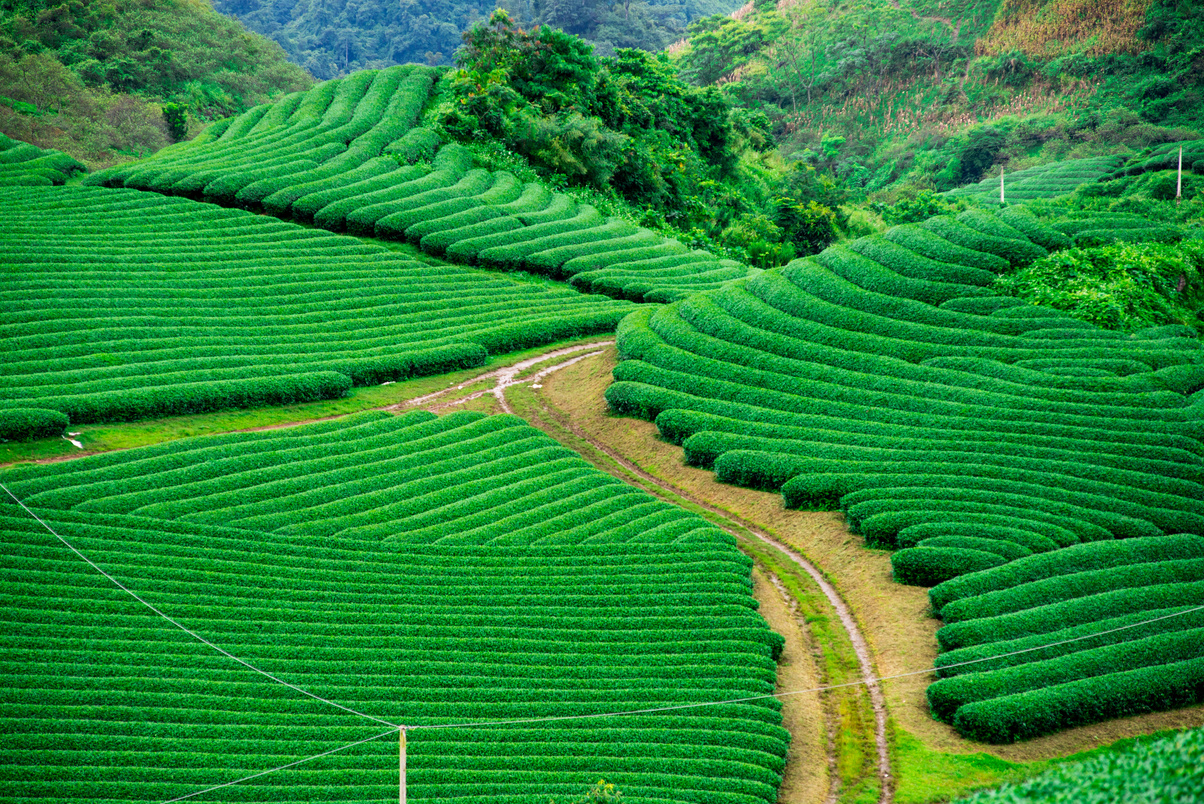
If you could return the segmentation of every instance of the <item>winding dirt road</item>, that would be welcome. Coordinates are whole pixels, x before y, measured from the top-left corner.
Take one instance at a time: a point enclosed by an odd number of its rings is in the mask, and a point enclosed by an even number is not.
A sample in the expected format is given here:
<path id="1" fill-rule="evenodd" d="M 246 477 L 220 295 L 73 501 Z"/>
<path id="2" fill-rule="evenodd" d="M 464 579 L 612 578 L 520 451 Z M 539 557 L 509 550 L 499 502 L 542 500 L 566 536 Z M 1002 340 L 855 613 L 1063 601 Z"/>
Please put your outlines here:
<path id="1" fill-rule="evenodd" d="M 787 558 L 807 574 L 821 591 L 836 614 L 852 645 L 858 661 L 861 679 L 867 688 L 875 715 L 875 741 L 877 752 L 877 772 L 881 786 L 879 804 L 893 804 L 893 786 L 889 748 L 886 730 L 887 712 L 885 699 L 877 681 L 869 646 L 848 605 L 818 567 L 794 549 L 766 533 L 751 522 L 695 496 L 652 475 L 549 409 L 558 425 L 589 444 L 637 479 L 637 484 L 654 495 L 684 498 L 730 524 L 724 529 L 736 535 L 737 529 L 749 533 Z M 390 410 L 421 408 L 433 411 L 440 411 L 463 405 L 486 395 L 494 395 L 503 411 L 514 413 L 505 396 L 506 389 L 524 385 L 538 391 L 542 378 L 586 359 L 600 355 L 615 342 L 608 340 L 557 349 L 475 377 L 454 388 L 449 388 L 392 406 Z M 474 391 L 459 397 L 452 396 L 454 392 L 488 380 L 497 380 L 493 387 Z M 560 361 L 522 377 L 527 370 L 555 360 Z M 839 792 L 834 783 L 827 802 L 834 802 Z"/>

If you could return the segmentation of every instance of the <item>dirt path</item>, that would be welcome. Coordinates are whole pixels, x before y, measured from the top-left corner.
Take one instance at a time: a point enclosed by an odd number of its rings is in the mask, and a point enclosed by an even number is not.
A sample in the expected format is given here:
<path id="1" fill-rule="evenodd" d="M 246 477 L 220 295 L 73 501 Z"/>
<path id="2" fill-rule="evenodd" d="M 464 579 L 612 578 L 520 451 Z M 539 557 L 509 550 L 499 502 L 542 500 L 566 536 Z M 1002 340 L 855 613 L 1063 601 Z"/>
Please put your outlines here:
<path id="1" fill-rule="evenodd" d="M 875 715 L 875 740 L 878 762 L 878 775 L 882 786 L 878 804 L 890 804 L 894 801 L 888 738 L 886 732 L 887 708 L 880 686 L 875 680 L 877 676 L 868 644 L 848 606 L 835 588 L 815 565 L 791 547 L 767 534 L 753 523 L 736 514 L 718 507 L 654 476 L 595 439 L 548 407 L 548 412 L 560 426 L 605 455 L 616 464 L 638 479 L 639 484 L 652 493 L 663 492 L 689 501 L 750 534 L 787 557 L 806 573 L 818 586 L 836 613 L 853 646 L 859 665 L 860 674 L 868 690 Z M 601 352 L 593 352 L 549 369 L 548 373 Z"/>
<path id="2" fill-rule="evenodd" d="M 855 651 L 861 677 L 868 689 L 875 716 L 875 740 L 878 758 L 877 771 L 881 786 L 880 804 L 893 804 L 893 788 L 886 730 L 886 704 L 876 677 L 868 645 L 848 606 L 835 588 L 815 565 L 791 547 L 767 534 L 753 523 L 652 475 L 574 425 L 572 421 L 547 406 L 548 414 L 556 420 L 555 424 L 600 452 L 636 479 L 636 484 L 655 495 L 685 499 L 728 523 L 725 529 L 735 535 L 740 531 L 750 534 L 789 559 L 813 580 L 834 610 Z M 491 395 L 501 410 L 507 413 L 515 412 L 506 398 L 506 390 L 523 385 L 538 393 L 542 378 L 589 358 L 601 355 L 615 341 L 603 340 L 554 350 L 475 376 L 455 386 L 378 409 L 394 412 L 416 409 L 445 411 Z M 833 773 L 826 801 L 833 804 L 839 795 L 839 777 Z M 310 422 L 292 422 L 247 429 L 262 430 L 296 426 Z M 825 751 L 830 768 L 835 765 L 835 754 L 830 739 Z M 453 394 L 472 386 L 491 382 L 492 386 L 475 390 L 459 396 Z M 767 572 L 771 582 L 788 598 L 778 579 Z M 70 460 L 80 455 L 46 460 Z M 538 366 L 543 366 L 529 375 L 525 372 Z"/>
<path id="3" fill-rule="evenodd" d="M 558 349 L 474 377 L 453 388 L 445 389 L 384 408 L 395 412 L 415 408 L 437 411 L 449 409 L 488 395 L 494 396 L 502 410 L 507 413 L 514 413 L 505 397 L 505 390 L 515 385 L 531 383 L 536 389 L 540 380 L 552 373 L 572 365 L 585 358 L 601 354 L 601 349 L 615 344 L 613 339 Z M 496 380 L 494 386 L 446 401 L 442 398 L 455 391 L 489 380 Z M 518 378 L 524 371 L 547 361 L 568 355 L 578 355 L 570 359 L 542 369 L 529 377 Z"/>

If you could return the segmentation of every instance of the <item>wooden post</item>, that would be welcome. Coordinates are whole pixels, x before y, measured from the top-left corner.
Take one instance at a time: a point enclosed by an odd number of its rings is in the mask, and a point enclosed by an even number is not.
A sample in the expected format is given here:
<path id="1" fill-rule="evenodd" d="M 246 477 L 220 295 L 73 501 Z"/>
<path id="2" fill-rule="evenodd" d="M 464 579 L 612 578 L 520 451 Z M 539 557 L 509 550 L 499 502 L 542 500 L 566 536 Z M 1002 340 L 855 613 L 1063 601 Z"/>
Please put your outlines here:
<path id="1" fill-rule="evenodd" d="M 399 804 L 406 804 L 407 795 L 406 786 L 406 729 L 403 725 L 399 731 Z"/>
<path id="2" fill-rule="evenodd" d="M 1001 207 L 1005 205 L 1004 175 L 1004 168 L 1001 164 L 1000 187 L 1000 203 Z"/>
<path id="3" fill-rule="evenodd" d="M 1178 162 L 1177 189 L 1176 190 L 1176 201 L 1181 200 L 1182 167 L 1182 160 L 1183 148 L 1181 144 L 1179 151 Z"/>

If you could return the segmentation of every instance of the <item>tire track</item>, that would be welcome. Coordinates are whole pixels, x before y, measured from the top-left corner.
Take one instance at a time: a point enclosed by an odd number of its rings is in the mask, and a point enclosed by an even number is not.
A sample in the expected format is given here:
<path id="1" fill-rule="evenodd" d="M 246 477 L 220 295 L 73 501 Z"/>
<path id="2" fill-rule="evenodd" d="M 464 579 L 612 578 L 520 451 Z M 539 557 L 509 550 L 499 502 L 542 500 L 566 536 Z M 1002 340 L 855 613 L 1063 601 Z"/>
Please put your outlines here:
<path id="1" fill-rule="evenodd" d="M 853 646 L 862 680 L 867 688 L 875 717 L 875 742 L 877 753 L 877 773 L 881 786 L 879 804 L 893 804 L 893 782 L 887 733 L 887 707 L 873 665 L 869 646 L 847 604 L 817 566 L 791 547 L 766 533 L 749 520 L 718 507 L 652 475 L 584 432 L 558 411 L 551 408 L 543 395 L 536 393 L 545 410 L 557 425 L 604 454 L 612 461 L 637 478 L 646 491 L 656 494 L 657 490 L 685 499 L 747 532 L 790 559 L 816 583 L 836 613 Z M 590 355 L 581 355 L 575 362 Z"/>

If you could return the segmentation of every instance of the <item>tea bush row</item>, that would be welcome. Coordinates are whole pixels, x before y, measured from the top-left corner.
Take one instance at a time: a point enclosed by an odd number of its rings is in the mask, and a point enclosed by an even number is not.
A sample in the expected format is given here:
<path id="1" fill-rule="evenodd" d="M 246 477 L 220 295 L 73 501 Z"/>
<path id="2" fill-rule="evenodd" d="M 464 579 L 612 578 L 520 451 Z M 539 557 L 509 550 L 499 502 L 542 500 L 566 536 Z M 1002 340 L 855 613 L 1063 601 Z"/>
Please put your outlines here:
<path id="1" fill-rule="evenodd" d="M 113 421 L 344 396 L 351 385 L 367 385 L 481 365 L 487 355 L 613 329 L 629 304 L 461 269 L 436 268 L 398 258 L 386 249 L 244 213 L 135 191 L 69 187 L 16 189 L 0 192 L 0 240 L 13 257 L 9 279 L 2 291 L 5 365 L 0 382 L 0 427 L 10 439 L 46 433 L 49 412 L 30 418 L 29 409 L 60 412 L 74 423 Z"/>
<path id="2" fill-rule="evenodd" d="M 515 417 L 413 412 L 398 417 L 375 412 L 296 428 L 183 440 L 45 467 L 28 465 L 0 471 L 2 481 L 90 558 L 208 638 L 297 685 L 364 712 L 411 726 L 466 724 L 408 734 L 409 794 L 498 802 L 508 795 L 573 796 L 604 776 L 633 800 L 742 804 L 775 801 L 788 746 L 777 700 L 765 699 L 637 715 L 476 727 L 474 722 L 583 715 L 745 698 L 772 693 L 781 641 L 756 613 L 747 558 L 707 522 L 603 475 Z M 62 799 L 84 795 L 130 800 L 172 798 L 370 736 L 382 727 L 307 699 L 198 646 L 94 572 L 16 508 L 0 512 L 6 603 L 0 780 L 14 794 Z M 366 744 L 297 773 L 272 775 L 245 785 L 245 795 L 304 801 L 331 791 L 367 799 L 396 788 L 396 738 Z M 579 517 L 557 497 L 538 509 L 516 510 L 521 477 L 539 478 L 559 468 L 566 482 L 601 491 L 588 512 L 614 501 L 606 515 Z M 410 524 L 421 528 L 480 520 L 511 524 L 487 545 L 450 544 L 433 532 L 423 541 L 398 540 Z M 341 502 L 323 538 L 298 537 L 293 530 L 311 524 L 314 506 Z M 690 538 L 648 543 L 649 518 Z M 338 526 L 339 519 L 392 529 L 390 536 Z M 277 517 L 275 533 L 248 527 L 251 517 Z M 551 534 L 579 533 L 574 542 L 548 543 Z M 622 538 L 603 545 L 590 542 L 609 533 Z"/>

